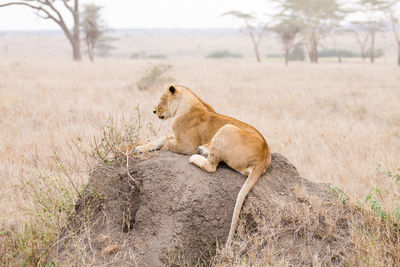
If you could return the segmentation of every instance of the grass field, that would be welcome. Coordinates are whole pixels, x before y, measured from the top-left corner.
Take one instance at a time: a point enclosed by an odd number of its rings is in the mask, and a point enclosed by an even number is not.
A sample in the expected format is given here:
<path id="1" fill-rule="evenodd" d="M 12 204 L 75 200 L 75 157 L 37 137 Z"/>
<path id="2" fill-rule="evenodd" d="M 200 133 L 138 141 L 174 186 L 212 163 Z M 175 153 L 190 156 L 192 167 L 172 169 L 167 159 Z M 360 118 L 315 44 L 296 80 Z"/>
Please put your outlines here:
<path id="1" fill-rule="evenodd" d="M 285 68 L 280 61 L 269 61 L 258 64 L 251 60 L 230 60 L 182 59 L 165 62 L 174 66 L 168 74 L 178 83 L 189 87 L 218 112 L 240 119 L 256 127 L 263 134 L 273 150 L 286 156 L 297 168 L 302 176 L 316 182 L 329 182 L 339 187 L 354 201 L 364 202 L 365 197 L 376 187 L 383 191 L 381 202 L 385 209 L 392 210 L 400 203 L 399 191 L 385 171 L 391 171 L 393 175 L 400 172 L 400 70 L 395 64 L 379 62 L 373 65 L 356 61 L 339 64 L 333 61 L 325 61 L 318 65 L 306 63 L 294 63 Z M 95 65 L 88 62 L 75 63 L 68 60 L 54 60 L 2 59 L 0 63 L 0 169 L 0 232 L 20 231 L 30 218 L 29 211 L 35 204 L 35 197 L 25 183 L 39 183 L 42 176 L 58 174 L 58 164 L 53 155 L 57 155 L 72 174 L 71 179 L 79 186 L 86 182 L 87 176 L 82 155 L 71 147 L 72 140 L 80 140 L 85 147 L 94 136 L 99 136 L 110 118 L 119 121 L 131 122 L 135 119 L 139 110 L 143 127 L 140 136 L 145 141 L 169 130 L 169 121 L 159 122 L 151 112 L 164 88 L 158 87 L 139 91 L 135 85 L 150 65 L 159 62 L 136 60 L 98 60 Z M 68 182 L 65 175 L 60 174 L 56 182 Z"/>

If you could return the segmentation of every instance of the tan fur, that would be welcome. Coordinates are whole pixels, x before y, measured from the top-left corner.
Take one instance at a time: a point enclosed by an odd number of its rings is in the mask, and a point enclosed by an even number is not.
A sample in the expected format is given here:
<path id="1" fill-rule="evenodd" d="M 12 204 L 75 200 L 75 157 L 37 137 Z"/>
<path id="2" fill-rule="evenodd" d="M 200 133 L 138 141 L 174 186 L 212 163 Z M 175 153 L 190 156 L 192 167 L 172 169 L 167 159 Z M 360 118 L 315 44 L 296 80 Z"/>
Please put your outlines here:
<path id="1" fill-rule="evenodd" d="M 270 164 L 271 160 L 271 156 L 270 149 L 262 135 L 253 127 L 236 119 L 221 115 L 215 112 L 211 106 L 204 102 L 189 89 L 179 85 L 169 85 L 166 92 L 162 95 L 159 103 L 155 109 L 155 114 L 161 119 L 174 118 L 172 125 L 174 136 L 163 137 L 156 140 L 145 145 L 137 147 L 136 151 L 140 153 L 160 149 L 164 149 L 183 154 L 193 154 L 188 160 L 193 164 L 209 172 L 215 172 L 219 162 L 223 161 L 232 168 L 241 173 L 248 176 L 238 195 L 233 214 L 230 231 L 226 245 L 229 246 L 233 238 L 239 217 L 240 212 L 245 198 L 258 179 L 266 170 Z M 198 151 L 208 156 L 206 157 L 195 153 Z"/>

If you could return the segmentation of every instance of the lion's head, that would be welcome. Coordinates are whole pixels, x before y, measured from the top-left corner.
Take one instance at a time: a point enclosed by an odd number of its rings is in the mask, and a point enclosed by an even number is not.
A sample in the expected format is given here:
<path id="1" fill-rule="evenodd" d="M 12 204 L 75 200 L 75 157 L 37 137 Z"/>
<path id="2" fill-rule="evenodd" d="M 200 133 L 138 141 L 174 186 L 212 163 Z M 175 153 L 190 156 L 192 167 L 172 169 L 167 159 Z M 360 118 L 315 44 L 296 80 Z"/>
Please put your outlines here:
<path id="1" fill-rule="evenodd" d="M 160 119 L 165 120 L 174 116 L 175 116 L 178 107 L 181 94 L 182 94 L 182 90 L 178 90 L 175 85 L 168 85 L 167 88 L 168 88 L 166 92 L 161 96 L 160 101 L 156 107 L 154 109 L 153 113 L 157 115 Z"/>

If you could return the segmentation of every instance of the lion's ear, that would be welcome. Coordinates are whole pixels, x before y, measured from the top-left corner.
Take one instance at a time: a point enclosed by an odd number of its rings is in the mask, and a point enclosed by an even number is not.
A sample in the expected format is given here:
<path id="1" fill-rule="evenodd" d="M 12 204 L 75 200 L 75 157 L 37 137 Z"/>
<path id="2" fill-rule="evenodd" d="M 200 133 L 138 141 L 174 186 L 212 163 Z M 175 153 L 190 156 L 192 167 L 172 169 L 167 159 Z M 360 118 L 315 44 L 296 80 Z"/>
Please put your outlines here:
<path id="1" fill-rule="evenodd" d="M 174 94 L 176 91 L 175 87 L 172 85 L 169 87 L 169 91 L 172 93 L 170 94 Z"/>

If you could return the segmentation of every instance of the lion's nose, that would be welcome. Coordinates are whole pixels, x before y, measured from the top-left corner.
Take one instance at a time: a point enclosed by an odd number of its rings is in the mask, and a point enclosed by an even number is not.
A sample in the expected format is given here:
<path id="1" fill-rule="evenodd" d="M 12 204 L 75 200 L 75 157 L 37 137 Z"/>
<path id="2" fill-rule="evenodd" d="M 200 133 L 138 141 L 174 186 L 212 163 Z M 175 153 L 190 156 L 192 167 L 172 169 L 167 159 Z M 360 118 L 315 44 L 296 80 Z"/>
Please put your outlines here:
<path id="1" fill-rule="evenodd" d="M 156 110 L 153 110 L 153 113 L 156 114 Z"/>

